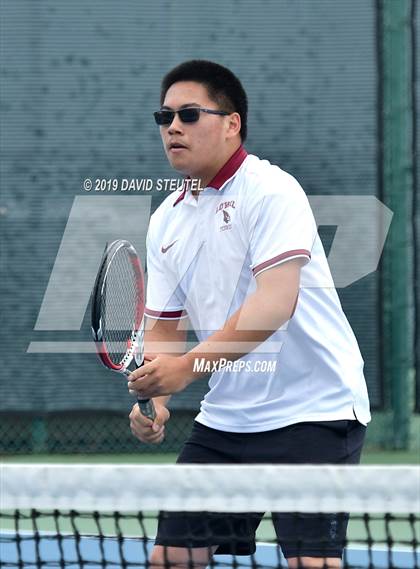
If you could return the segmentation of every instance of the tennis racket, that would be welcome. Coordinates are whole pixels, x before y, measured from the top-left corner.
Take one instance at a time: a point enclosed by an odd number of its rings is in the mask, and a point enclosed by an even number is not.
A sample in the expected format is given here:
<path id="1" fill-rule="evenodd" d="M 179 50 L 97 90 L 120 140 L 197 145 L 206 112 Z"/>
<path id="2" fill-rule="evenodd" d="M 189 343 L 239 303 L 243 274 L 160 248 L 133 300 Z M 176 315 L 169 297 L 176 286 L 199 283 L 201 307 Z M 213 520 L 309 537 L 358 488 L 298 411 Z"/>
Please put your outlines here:
<path id="1" fill-rule="evenodd" d="M 135 249 L 128 241 L 118 240 L 111 243 L 105 250 L 97 275 L 92 295 L 91 314 L 92 333 L 99 358 L 106 367 L 127 376 L 136 368 L 144 364 L 144 278 L 140 260 Z M 153 403 L 150 399 L 138 399 L 138 403 L 141 413 L 154 420 L 155 414 Z M 133 361 L 135 365 L 134 369 L 129 369 Z"/>

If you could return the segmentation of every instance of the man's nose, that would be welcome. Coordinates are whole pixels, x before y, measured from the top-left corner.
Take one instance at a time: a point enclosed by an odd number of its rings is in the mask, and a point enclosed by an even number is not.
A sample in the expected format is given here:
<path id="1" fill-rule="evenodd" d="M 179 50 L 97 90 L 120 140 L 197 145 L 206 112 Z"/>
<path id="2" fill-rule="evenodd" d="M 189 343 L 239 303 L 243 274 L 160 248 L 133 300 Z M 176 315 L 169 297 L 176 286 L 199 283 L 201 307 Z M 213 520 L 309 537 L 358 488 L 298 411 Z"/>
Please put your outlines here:
<path id="1" fill-rule="evenodd" d="M 169 126 L 168 131 L 171 135 L 172 134 L 176 132 L 182 132 L 183 128 L 183 124 L 179 116 L 176 112 L 174 118 L 172 122 Z"/>

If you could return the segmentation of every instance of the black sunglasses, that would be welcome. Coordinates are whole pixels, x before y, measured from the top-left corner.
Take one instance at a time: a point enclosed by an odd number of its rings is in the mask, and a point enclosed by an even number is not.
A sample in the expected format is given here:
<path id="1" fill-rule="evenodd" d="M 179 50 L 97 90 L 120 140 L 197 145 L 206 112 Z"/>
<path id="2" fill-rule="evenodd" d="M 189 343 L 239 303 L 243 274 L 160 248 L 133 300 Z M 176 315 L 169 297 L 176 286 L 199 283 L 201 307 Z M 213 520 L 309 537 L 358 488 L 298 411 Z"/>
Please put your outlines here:
<path id="1" fill-rule="evenodd" d="M 162 126 L 169 126 L 174 119 L 176 113 L 180 119 L 183 123 L 193 123 L 198 121 L 200 117 L 200 112 L 204 112 L 210 114 L 225 116 L 229 115 L 230 113 L 223 111 L 202 108 L 200 107 L 191 107 L 187 108 L 184 108 L 177 111 L 169 110 L 162 110 L 154 112 L 154 117 L 157 125 Z"/>

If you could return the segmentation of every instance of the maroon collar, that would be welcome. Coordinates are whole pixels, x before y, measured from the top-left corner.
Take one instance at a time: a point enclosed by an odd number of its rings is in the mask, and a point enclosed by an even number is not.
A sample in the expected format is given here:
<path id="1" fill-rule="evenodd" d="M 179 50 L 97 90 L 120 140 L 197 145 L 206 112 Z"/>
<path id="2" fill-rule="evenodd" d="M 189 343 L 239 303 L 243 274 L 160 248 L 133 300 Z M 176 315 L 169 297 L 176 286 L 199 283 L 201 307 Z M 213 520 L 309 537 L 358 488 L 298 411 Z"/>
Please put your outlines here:
<path id="1" fill-rule="evenodd" d="M 222 187 L 224 183 L 234 175 L 241 165 L 247 156 L 247 152 L 243 147 L 242 144 L 229 159 L 219 171 L 216 175 L 209 183 L 207 187 L 210 187 L 218 190 Z"/>
<path id="2" fill-rule="evenodd" d="M 234 152 L 234 153 L 209 183 L 207 186 L 212 188 L 218 190 L 234 175 L 244 161 L 248 154 L 242 145 Z M 174 206 L 184 199 L 189 185 L 189 177 L 184 180 L 184 186 L 180 196 L 176 200 L 173 205 Z"/>

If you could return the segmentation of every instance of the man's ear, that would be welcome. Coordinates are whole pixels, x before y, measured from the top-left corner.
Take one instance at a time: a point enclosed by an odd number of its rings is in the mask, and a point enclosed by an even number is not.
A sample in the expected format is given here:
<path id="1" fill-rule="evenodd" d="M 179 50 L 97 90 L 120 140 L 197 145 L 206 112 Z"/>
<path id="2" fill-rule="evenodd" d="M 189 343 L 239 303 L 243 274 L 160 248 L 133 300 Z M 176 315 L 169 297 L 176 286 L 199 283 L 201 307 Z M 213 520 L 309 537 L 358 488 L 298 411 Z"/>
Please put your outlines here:
<path id="1" fill-rule="evenodd" d="M 236 113 L 233 113 L 227 117 L 229 122 L 228 123 L 228 138 L 232 138 L 236 136 L 240 133 L 241 127 L 241 118 L 239 114 L 239 113 L 234 112 Z"/>

